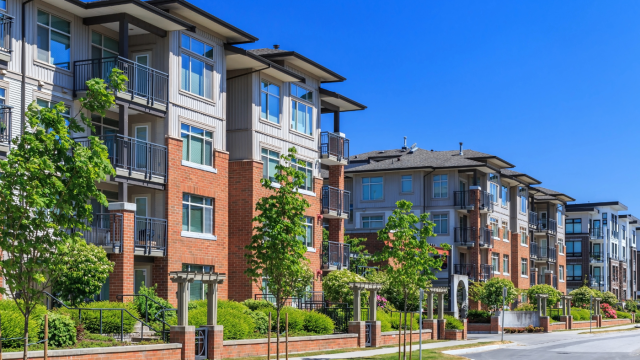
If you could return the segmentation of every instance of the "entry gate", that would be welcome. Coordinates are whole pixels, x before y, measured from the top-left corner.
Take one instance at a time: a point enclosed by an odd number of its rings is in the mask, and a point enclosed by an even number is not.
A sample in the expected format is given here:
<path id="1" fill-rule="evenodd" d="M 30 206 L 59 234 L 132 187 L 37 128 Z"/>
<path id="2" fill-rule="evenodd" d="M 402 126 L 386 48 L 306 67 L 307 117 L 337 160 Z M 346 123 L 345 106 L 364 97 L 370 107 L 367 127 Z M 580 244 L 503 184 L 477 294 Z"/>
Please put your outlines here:
<path id="1" fill-rule="evenodd" d="M 208 328 L 197 328 L 195 331 L 195 360 L 205 360 L 209 357 L 207 355 L 208 333 Z"/>

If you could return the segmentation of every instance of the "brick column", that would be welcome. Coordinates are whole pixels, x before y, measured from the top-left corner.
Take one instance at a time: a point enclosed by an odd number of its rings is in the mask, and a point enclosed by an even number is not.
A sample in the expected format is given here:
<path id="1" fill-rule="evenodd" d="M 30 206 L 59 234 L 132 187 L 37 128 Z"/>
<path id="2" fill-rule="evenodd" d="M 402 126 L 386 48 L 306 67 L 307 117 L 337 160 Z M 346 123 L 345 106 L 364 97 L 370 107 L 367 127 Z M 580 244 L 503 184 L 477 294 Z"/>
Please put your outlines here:
<path id="1" fill-rule="evenodd" d="M 466 319 L 462 319 L 464 328 L 463 331 L 462 340 L 467 340 L 468 322 L 468 320 Z"/>
<path id="2" fill-rule="evenodd" d="M 365 346 L 366 340 L 366 326 L 364 321 L 350 321 L 348 324 L 348 333 L 357 334 L 358 334 L 358 347 L 364 348 L 366 345 Z"/>
<path id="3" fill-rule="evenodd" d="M 438 339 L 441 340 L 445 340 L 446 338 L 446 319 L 441 319 L 436 321 L 438 321 Z"/>
<path id="4" fill-rule="evenodd" d="M 170 326 L 170 339 L 172 343 L 182 343 L 181 356 L 181 360 L 195 360 L 195 326 Z"/>
<path id="5" fill-rule="evenodd" d="M 469 186 L 469 204 L 473 206 L 473 210 L 468 210 L 469 226 L 476 229 L 475 231 L 474 238 L 475 246 L 471 247 L 469 263 L 474 264 L 476 268 L 476 274 L 480 275 L 481 274 L 480 270 L 482 262 L 481 252 L 479 244 L 479 239 L 481 227 L 480 198 L 481 186 Z M 480 310 L 481 306 L 479 302 L 469 301 L 469 309 Z"/>
<path id="6" fill-rule="evenodd" d="M 218 360 L 222 359 L 223 351 L 223 325 L 208 325 L 203 327 L 208 329 L 207 342 L 207 354 L 209 360 Z"/>
<path id="7" fill-rule="evenodd" d="M 547 333 L 551 332 L 550 325 L 550 317 L 546 316 L 542 316 L 541 318 L 540 316 L 540 326 L 545 330 L 542 330 L 546 333 Z"/>
<path id="8" fill-rule="evenodd" d="M 382 346 L 381 329 L 381 322 L 379 321 L 367 321 L 366 323 L 371 325 L 371 347 L 378 347 Z"/>
<path id="9" fill-rule="evenodd" d="M 545 284 L 552 286 L 553 286 L 553 273 L 547 272 L 544 274 Z"/>
<path id="10" fill-rule="evenodd" d="M 134 239 L 135 215 L 136 205 L 132 203 L 119 202 L 109 204 L 109 212 L 113 214 L 122 214 L 122 224 L 119 217 L 112 217 L 110 226 L 112 230 L 111 241 L 121 241 L 120 253 L 109 255 L 109 259 L 114 263 L 114 270 L 110 276 L 109 283 L 109 301 L 119 301 L 116 297 L 117 295 L 134 293 Z M 132 301 L 132 297 L 126 297 L 121 301 Z M 123 233 L 118 234 L 121 228 Z M 121 239 L 117 238 L 121 236 Z"/>
<path id="11" fill-rule="evenodd" d="M 492 316 L 490 322 L 490 331 L 492 334 L 496 334 L 501 332 L 500 319 L 498 316 Z"/>
<path id="12" fill-rule="evenodd" d="M 561 315 L 559 320 L 561 321 L 559 322 L 565 322 L 565 329 L 570 330 L 568 329 L 572 329 L 572 316 L 565 315 Z"/>
<path id="13" fill-rule="evenodd" d="M 329 180 L 328 182 L 329 186 L 340 189 L 344 189 L 344 165 L 334 165 L 329 167 Z M 344 234 L 343 219 L 328 219 L 329 227 L 329 240 L 336 242 L 344 242 Z M 319 194 L 321 190 L 317 188 L 316 193 Z"/>

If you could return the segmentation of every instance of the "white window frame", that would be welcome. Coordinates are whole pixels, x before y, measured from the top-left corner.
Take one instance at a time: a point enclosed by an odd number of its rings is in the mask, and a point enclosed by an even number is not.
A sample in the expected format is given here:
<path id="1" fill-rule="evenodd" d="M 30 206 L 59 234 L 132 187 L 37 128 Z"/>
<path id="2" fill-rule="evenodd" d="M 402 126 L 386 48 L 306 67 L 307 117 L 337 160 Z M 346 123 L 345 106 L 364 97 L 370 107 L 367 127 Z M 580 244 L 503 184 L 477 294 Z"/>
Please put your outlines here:
<path id="1" fill-rule="evenodd" d="M 273 182 L 277 182 L 273 175 L 269 173 L 269 160 L 276 160 L 276 165 L 280 164 L 280 153 L 274 150 L 267 148 L 261 148 L 261 159 L 263 162 L 263 178 L 268 178 Z M 265 177 L 265 168 L 267 173 L 266 172 L 267 177 Z M 266 150 L 267 154 L 263 154 Z"/>
<path id="2" fill-rule="evenodd" d="M 313 136 L 314 131 L 315 119 L 315 107 L 313 103 L 314 91 L 307 88 L 301 86 L 297 84 L 291 83 L 290 86 L 290 96 L 292 104 L 291 111 L 291 121 L 290 128 L 294 131 L 298 133 L 303 134 L 307 136 Z M 310 110 L 310 120 L 304 125 L 310 127 L 305 131 L 301 131 L 298 127 L 297 112 L 298 114 L 298 106 L 301 104 L 309 108 Z M 301 89 L 306 91 L 311 94 L 312 99 L 310 100 L 299 97 L 293 94 L 294 89 Z M 296 119 L 294 122 L 294 115 L 296 115 Z M 294 108 L 294 102 L 295 104 L 295 111 Z"/>
<path id="3" fill-rule="evenodd" d="M 509 270 L 510 266 L 509 261 L 509 255 L 505 254 L 503 254 L 502 257 L 503 275 L 509 275 Z M 505 263 L 506 260 L 506 265 Z"/>
<path id="4" fill-rule="evenodd" d="M 509 234 L 509 229 L 508 222 L 503 220 L 502 219 L 501 225 L 502 225 L 501 229 L 503 230 L 503 234 L 502 239 L 503 241 L 508 242 L 510 241 Z"/>
<path id="5" fill-rule="evenodd" d="M 313 184 L 314 183 L 313 178 L 313 162 L 308 161 L 304 159 L 297 158 L 295 159 L 296 163 L 292 164 L 296 169 L 305 173 L 306 177 L 306 183 L 299 189 L 308 191 L 313 192 L 314 187 Z M 298 162 L 303 162 L 304 164 L 303 166 Z"/>
<path id="6" fill-rule="evenodd" d="M 187 205 L 187 212 L 188 220 L 187 229 L 184 231 L 184 223 L 182 224 L 183 228 L 180 236 L 189 237 L 208 238 L 213 240 L 217 239 L 214 234 L 215 229 L 215 225 L 214 221 L 215 217 L 215 199 L 209 197 L 187 193 L 183 193 L 182 205 L 183 217 L 184 215 L 185 207 L 183 206 Z M 195 206 L 203 208 L 203 216 L 202 220 L 203 226 L 203 232 L 191 231 L 191 206 Z M 211 228 L 208 232 L 206 226 L 207 209 L 209 209 L 211 218 L 210 221 Z M 191 201 L 192 196 L 203 198 L 203 203 L 199 204 Z M 188 200 L 184 198 L 188 196 Z M 210 201 L 210 203 L 206 202 Z"/>
<path id="7" fill-rule="evenodd" d="M 448 174 L 439 174 L 433 176 L 433 198 L 437 199 L 441 199 L 448 198 Z M 444 186 L 444 192 L 443 189 L 443 184 Z M 438 192 L 435 190 L 438 189 Z"/>
<path id="8" fill-rule="evenodd" d="M 411 175 L 401 175 L 401 193 L 407 194 L 409 193 L 413 193 L 413 176 Z M 404 185 L 407 181 L 409 184 L 409 189 L 408 191 L 404 191 Z"/>
<path id="9" fill-rule="evenodd" d="M 509 189 L 507 186 L 501 185 L 501 205 L 504 207 L 508 207 L 509 193 Z"/>
<path id="10" fill-rule="evenodd" d="M 499 261 L 500 263 L 500 257 L 498 253 L 493 252 L 491 255 L 491 259 L 492 271 L 494 274 L 500 274 L 500 266 Z M 495 269 L 494 266 L 494 259 L 495 261 Z"/>
<path id="11" fill-rule="evenodd" d="M 497 218 L 491 217 L 489 219 L 489 223 L 491 226 L 492 238 L 497 239 L 499 239 L 499 221 Z"/>
<path id="12" fill-rule="evenodd" d="M 520 199 L 520 207 L 519 209 L 520 213 L 527 214 L 527 193 L 526 188 L 522 187 L 518 187 L 518 195 Z"/>
<path id="13" fill-rule="evenodd" d="M 520 227 L 521 240 L 520 244 L 527 247 L 529 246 L 528 235 L 527 229 L 524 227 Z"/>
<path id="14" fill-rule="evenodd" d="M 440 235 L 446 235 L 448 234 L 449 226 L 449 222 L 448 213 L 435 213 L 430 216 L 432 217 L 431 221 L 435 223 L 436 225 L 433 230 L 435 234 Z M 446 221 L 446 226 L 442 226 L 443 221 Z M 437 232 L 441 230 L 443 229 L 446 231 L 442 232 Z"/>
<path id="15" fill-rule="evenodd" d="M 282 89 L 280 85 L 273 82 L 267 79 L 262 78 L 260 84 L 260 91 L 261 95 L 260 100 L 260 119 L 266 121 L 276 124 L 280 124 L 280 118 L 282 111 L 282 104 L 281 97 Z M 277 99 L 278 112 L 276 122 L 272 121 L 269 117 L 270 96 L 276 97 Z M 263 83 L 267 83 L 267 90 L 270 84 L 278 88 L 278 93 L 277 95 L 263 89 Z M 264 104 L 262 98 L 262 94 L 266 95 L 267 104 Z M 262 116 L 263 107 L 266 107 L 266 118 Z"/>
<path id="16" fill-rule="evenodd" d="M 314 248 L 314 217 L 304 216 L 303 219 L 303 225 L 305 228 L 305 235 L 299 237 L 299 238 L 308 249 L 310 249 Z M 307 235 L 310 234 L 310 239 L 308 239 L 306 235 Z M 309 228 L 310 228 L 310 232 L 307 232 Z"/>
<path id="17" fill-rule="evenodd" d="M 198 126 L 194 126 L 188 123 L 182 122 L 180 129 L 180 135 L 183 140 L 183 165 L 187 165 L 192 164 L 199 166 L 210 168 L 214 168 L 214 133 L 212 130 L 208 129 Z M 203 164 L 192 161 L 191 156 L 191 145 L 192 137 L 196 137 L 203 140 L 203 154 L 202 152 L 203 160 Z M 211 164 L 206 164 L 206 145 L 209 141 L 211 144 L 211 151 L 210 156 Z M 189 159 L 184 159 L 184 148 L 186 145 L 188 148 L 187 154 Z M 202 135 L 193 132 L 192 129 L 193 128 L 204 131 Z M 211 134 L 211 138 L 207 138 L 207 133 Z M 183 128 L 188 126 L 190 128 L 187 130 Z"/>
<path id="18" fill-rule="evenodd" d="M 558 277 L 560 282 L 565 282 L 565 274 L 564 267 L 563 265 L 559 265 L 559 271 Z"/>
<path id="19" fill-rule="evenodd" d="M 525 258 L 521 258 L 521 276 L 523 277 L 527 277 L 528 279 L 529 274 L 528 270 L 529 266 L 529 260 Z M 524 275 L 523 273 L 524 271 Z"/>
<path id="20" fill-rule="evenodd" d="M 216 46 L 193 36 L 187 34 L 181 33 L 180 42 L 180 85 L 179 90 L 196 97 L 211 101 L 214 101 L 216 95 L 215 88 L 215 62 L 213 58 L 213 53 Z M 190 58 L 188 74 L 192 73 L 192 64 L 191 60 L 194 59 L 197 61 L 203 62 L 203 94 L 201 95 L 191 91 L 192 90 L 191 83 L 191 76 L 189 74 L 188 84 L 188 90 L 182 88 L 183 78 L 182 80 L 183 60 L 183 55 Z M 191 50 L 191 46 L 188 48 L 184 47 L 184 41 L 185 37 L 190 39 L 189 45 L 193 39 L 194 40 L 203 44 L 206 55 L 208 46 L 211 48 L 212 56 L 211 58 L 207 57 L 203 54 L 199 54 Z M 206 76 L 206 70 L 207 66 L 211 66 L 211 79 L 207 81 Z M 209 83 L 211 93 L 209 98 L 207 96 L 207 82 Z"/>
<path id="21" fill-rule="evenodd" d="M 372 229 L 376 229 L 383 228 L 384 226 L 384 215 L 369 215 L 365 216 L 362 216 L 362 228 Z M 377 226 L 371 226 L 371 223 L 377 223 L 380 222 L 380 226 L 376 227 Z M 365 223 L 367 223 L 370 225 L 367 227 L 365 227 Z M 377 219 L 372 219 L 372 218 L 376 218 Z"/>
<path id="22" fill-rule="evenodd" d="M 362 201 L 383 201 L 384 199 L 384 177 L 382 176 L 375 176 L 373 177 L 362 177 L 361 179 L 362 193 Z M 374 184 L 379 184 L 381 185 L 382 193 L 380 197 L 376 199 L 372 199 L 371 185 L 373 185 Z M 372 182 L 372 179 L 381 179 L 380 182 Z M 365 199 L 365 193 L 366 193 L 368 192 L 368 195 L 369 199 Z M 365 179 L 368 179 L 369 182 L 365 184 Z M 364 191 L 366 187 L 369 191 Z"/>
<path id="23" fill-rule="evenodd" d="M 35 36 L 36 38 L 34 42 L 35 44 L 35 57 L 37 60 L 64 70 L 68 71 L 72 71 L 71 66 L 73 62 L 72 51 L 71 46 L 73 42 L 71 31 L 73 25 L 72 21 L 66 19 L 60 16 L 49 11 L 38 8 L 36 10 L 36 27 Z M 52 42 L 51 33 L 52 31 L 60 34 L 69 37 L 69 61 L 68 68 L 56 65 L 52 62 L 51 51 L 51 40 Z M 49 44 L 47 52 L 48 54 L 48 60 L 46 61 L 42 60 L 38 58 L 39 51 L 37 39 L 38 27 L 44 28 L 48 30 L 48 38 Z M 69 33 L 64 32 L 56 29 L 52 27 L 52 15 L 59 19 L 68 23 L 69 23 Z M 39 11 L 45 13 L 49 15 L 49 25 L 42 24 L 37 21 L 37 14 Z"/>

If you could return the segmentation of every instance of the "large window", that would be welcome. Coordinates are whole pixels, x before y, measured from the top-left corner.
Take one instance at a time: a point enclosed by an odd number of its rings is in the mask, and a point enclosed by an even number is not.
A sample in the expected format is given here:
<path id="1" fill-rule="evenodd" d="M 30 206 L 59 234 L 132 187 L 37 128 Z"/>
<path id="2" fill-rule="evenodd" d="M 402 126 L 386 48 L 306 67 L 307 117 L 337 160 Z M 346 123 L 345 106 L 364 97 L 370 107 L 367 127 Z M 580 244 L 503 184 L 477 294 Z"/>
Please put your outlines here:
<path id="1" fill-rule="evenodd" d="M 521 275 L 526 276 L 528 276 L 528 259 L 526 258 L 521 258 Z"/>
<path id="2" fill-rule="evenodd" d="M 497 238 L 499 237 L 499 230 L 498 219 L 496 218 L 490 218 L 490 223 L 491 227 L 492 237 Z"/>
<path id="3" fill-rule="evenodd" d="M 509 255 L 505 254 L 503 254 L 503 273 L 507 274 L 508 272 L 509 274 Z"/>
<path id="4" fill-rule="evenodd" d="M 261 118 L 272 122 L 278 124 L 280 117 L 280 87 L 266 80 L 261 80 Z"/>
<path id="5" fill-rule="evenodd" d="M 401 189 L 402 193 L 408 193 L 412 192 L 412 175 L 403 175 L 401 178 Z"/>
<path id="6" fill-rule="evenodd" d="M 566 244 L 567 248 L 566 251 L 567 251 L 566 255 L 569 257 L 581 257 L 582 255 L 582 247 L 581 249 L 582 242 L 580 241 L 567 241 Z"/>
<path id="7" fill-rule="evenodd" d="M 520 200 L 520 212 L 527 214 L 527 193 L 526 188 L 522 187 L 519 187 L 519 191 L 518 189 Z"/>
<path id="8" fill-rule="evenodd" d="M 304 160 L 296 159 L 296 163 L 293 166 L 306 175 L 305 182 L 301 189 L 311 191 L 313 191 L 313 167 L 312 163 Z"/>
<path id="9" fill-rule="evenodd" d="M 314 218 L 312 217 L 305 217 L 304 216 L 303 223 L 305 230 L 305 235 L 297 237 L 309 248 L 313 248 L 313 230 L 314 224 L 313 222 Z"/>
<path id="10" fill-rule="evenodd" d="M 557 225 L 559 226 L 563 226 L 563 210 L 562 205 L 557 205 Z"/>
<path id="11" fill-rule="evenodd" d="M 199 96 L 209 99 L 213 99 L 213 47 L 183 34 L 182 37 L 182 47 L 183 51 L 181 55 L 181 89 Z"/>
<path id="12" fill-rule="evenodd" d="M 313 132 L 313 108 L 311 104 L 313 96 L 313 92 L 305 89 L 294 84 L 291 84 L 292 108 L 291 128 L 297 131 L 311 136 Z"/>
<path id="13" fill-rule="evenodd" d="M 109 37 L 103 35 L 92 30 L 92 45 L 91 49 L 92 53 L 92 59 L 108 58 L 113 57 L 117 57 L 119 49 L 119 42 Z"/>
<path id="14" fill-rule="evenodd" d="M 279 153 L 274 151 L 263 148 L 261 154 L 263 165 L 263 178 L 268 179 L 272 181 L 276 181 L 275 177 L 276 171 L 277 173 L 276 167 L 279 163 L 280 159 L 279 158 Z"/>
<path id="15" fill-rule="evenodd" d="M 501 186 L 501 200 L 502 206 L 505 206 L 506 208 L 508 201 L 508 187 L 504 186 Z"/>
<path id="16" fill-rule="evenodd" d="M 570 264 L 567 267 L 566 281 L 581 281 L 582 275 L 582 265 L 580 264 Z"/>
<path id="17" fill-rule="evenodd" d="M 213 199 L 205 197 L 187 194 L 183 194 L 183 221 L 182 230 L 187 232 L 207 234 L 213 234 Z"/>
<path id="18" fill-rule="evenodd" d="M 362 200 L 379 200 L 383 199 L 383 177 L 363 177 L 362 180 L 362 187 L 363 195 Z"/>
<path id="19" fill-rule="evenodd" d="M 433 220 L 432 221 L 436 224 L 433 230 L 435 234 L 447 234 L 448 232 L 448 214 L 436 214 L 432 215 Z"/>
<path id="20" fill-rule="evenodd" d="M 444 198 L 448 197 L 448 175 L 434 175 L 433 180 L 433 197 L 436 198 Z"/>
<path id="21" fill-rule="evenodd" d="M 190 296 L 190 301 L 198 300 L 202 300 L 206 299 L 206 294 L 208 290 L 208 286 L 200 280 L 197 280 L 189 284 Z M 208 273 L 212 271 L 214 267 L 208 266 L 196 265 L 186 264 L 182 264 L 182 270 L 184 271 L 199 272 Z"/>
<path id="22" fill-rule="evenodd" d="M 181 124 L 181 137 L 183 140 L 183 160 L 202 165 L 209 166 L 213 166 L 213 133 L 209 131 L 185 124 Z"/>
<path id="23" fill-rule="evenodd" d="M 37 10 L 37 59 L 64 69 L 70 70 L 70 22 L 40 10 Z"/>
<path id="24" fill-rule="evenodd" d="M 119 125 L 119 121 L 108 117 L 102 117 L 96 114 L 91 114 L 92 123 L 96 131 L 92 131 L 92 136 L 110 135 L 114 135 L 118 133 Z"/>
<path id="25" fill-rule="evenodd" d="M 582 233 L 582 219 L 566 219 L 566 227 L 565 232 L 568 234 L 575 234 Z"/>
<path id="26" fill-rule="evenodd" d="M 383 226 L 383 216 L 363 216 L 362 219 L 362 227 L 365 228 L 382 228 Z"/>
<path id="27" fill-rule="evenodd" d="M 490 193 L 492 197 L 492 202 L 497 203 L 498 203 L 498 195 L 499 197 L 498 190 L 498 186 L 500 186 L 496 183 L 500 180 L 496 174 L 489 174 L 489 181 L 490 181 L 489 185 L 490 189 Z"/>
<path id="28" fill-rule="evenodd" d="M 526 228 L 522 227 L 520 227 L 521 243 L 523 245 L 528 245 L 528 234 Z"/>
<path id="29" fill-rule="evenodd" d="M 502 221 L 502 228 L 503 236 L 503 240 L 508 241 L 509 239 L 508 223 L 506 221 Z"/>
<path id="30" fill-rule="evenodd" d="M 495 253 L 492 253 L 492 272 L 496 273 L 499 272 L 499 254 Z"/>

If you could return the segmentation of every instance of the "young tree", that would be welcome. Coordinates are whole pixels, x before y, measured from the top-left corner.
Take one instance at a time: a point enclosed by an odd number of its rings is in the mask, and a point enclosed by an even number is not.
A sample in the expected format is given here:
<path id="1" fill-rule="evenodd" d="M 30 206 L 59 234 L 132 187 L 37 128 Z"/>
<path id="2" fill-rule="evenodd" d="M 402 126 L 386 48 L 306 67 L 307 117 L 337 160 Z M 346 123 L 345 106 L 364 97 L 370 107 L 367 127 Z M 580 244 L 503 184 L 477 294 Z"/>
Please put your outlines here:
<path id="1" fill-rule="evenodd" d="M 555 305 L 560 301 L 562 293 L 551 286 L 546 284 L 538 284 L 529 288 L 526 292 L 530 303 L 537 306 L 537 294 L 544 294 L 548 295 L 547 302 L 547 307 L 551 307 Z"/>
<path id="2" fill-rule="evenodd" d="M 305 233 L 303 222 L 303 216 L 309 204 L 297 190 L 304 185 L 306 175 L 292 166 L 297 162 L 295 157 L 296 149 L 291 147 L 288 155 L 282 155 L 280 164 L 276 166 L 277 172 L 274 177 L 279 186 L 274 187 L 269 179 L 262 179 L 261 183 L 264 188 L 272 192 L 270 196 L 261 198 L 257 203 L 255 210 L 260 213 L 252 219 L 255 224 L 251 244 L 245 247 L 248 252 L 245 256 L 247 260 L 248 268 L 245 272 L 264 291 L 262 284 L 263 278 L 267 280 L 267 289 L 275 298 L 277 329 L 280 329 L 280 313 L 287 299 L 304 291 L 312 281 L 314 275 L 305 256 L 307 249 L 302 240 Z M 279 331 L 277 337 L 277 357 L 279 360 Z"/>
<path id="3" fill-rule="evenodd" d="M 510 280 L 497 278 L 493 278 L 488 281 L 485 284 L 481 289 L 478 298 L 480 301 L 490 307 L 494 311 L 502 307 L 503 301 L 503 288 L 507 287 L 507 296 L 504 302 L 507 305 L 511 304 L 517 298 L 518 290 Z"/>
<path id="4" fill-rule="evenodd" d="M 109 162 L 107 149 L 98 138 L 91 136 L 88 148 L 70 138 L 70 133 L 84 131 L 84 126 L 92 128 L 90 117 L 85 116 L 84 111 L 104 115 L 106 110 L 115 104 L 114 91 L 123 91 L 126 78 L 121 71 L 114 70 L 107 85 L 102 79 L 89 79 L 86 98 L 80 98 L 79 122 L 76 118 L 65 118 L 61 114 L 65 109 L 61 102 L 52 108 L 40 108 L 34 103 L 30 104 L 26 113 L 28 128 L 21 137 L 11 140 L 14 147 L 5 160 L 0 162 L 0 208 L 4 209 L 0 220 L 0 247 L 6 254 L 0 261 L 0 275 L 4 278 L 7 288 L 0 288 L 0 294 L 11 294 L 24 318 L 24 359 L 27 359 L 28 325 L 29 316 L 36 305 L 44 300 L 44 290 L 56 274 L 55 257 L 71 245 L 84 240 L 80 232 L 71 229 L 89 230 L 87 224 L 92 219 L 92 209 L 89 200 L 94 197 L 102 204 L 107 205 L 105 196 L 96 188 L 96 182 L 115 172 Z"/>
<path id="5" fill-rule="evenodd" d="M 401 200 L 396 203 L 397 207 L 389 218 L 385 227 L 378 232 L 378 240 L 384 242 L 383 249 L 374 255 L 375 261 L 384 263 L 383 270 L 387 272 L 390 282 L 400 289 L 404 302 L 404 311 L 408 311 L 408 298 L 411 293 L 428 287 L 431 281 L 436 279 L 434 270 L 440 271 L 444 262 L 443 257 L 433 256 L 438 254 L 436 247 L 427 241 L 435 236 L 433 230 L 435 223 L 429 221 L 429 214 L 423 213 L 419 217 L 414 214 L 412 208 L 413 204 L 405 200 Z M 442 249 L 449 250 L 450 246 L 446 244 L 441 244 Z"/>
<path id="6" fill-rule="evenodd" d="M 350 269 L 353 272 L 358 273 L 358 268 L 361 267 L 367 266 L 369 261 L 370 256 L 364 244 L 364 243 L 368 239 L 364 238 L 352 238 L 348 236 L 344 236 L 344 243 L 350 245 L 350 253 L 357 255 L 351 258 L 349 263 Z"/>

